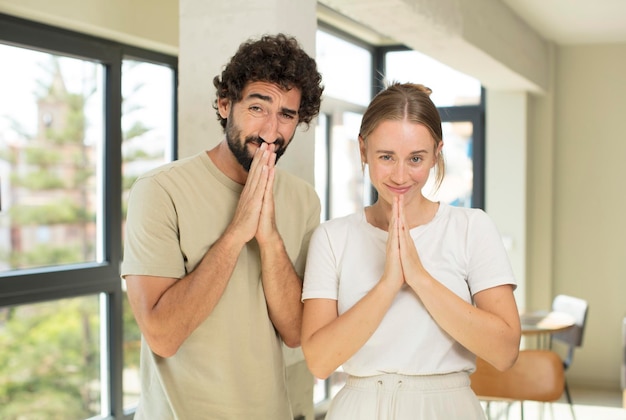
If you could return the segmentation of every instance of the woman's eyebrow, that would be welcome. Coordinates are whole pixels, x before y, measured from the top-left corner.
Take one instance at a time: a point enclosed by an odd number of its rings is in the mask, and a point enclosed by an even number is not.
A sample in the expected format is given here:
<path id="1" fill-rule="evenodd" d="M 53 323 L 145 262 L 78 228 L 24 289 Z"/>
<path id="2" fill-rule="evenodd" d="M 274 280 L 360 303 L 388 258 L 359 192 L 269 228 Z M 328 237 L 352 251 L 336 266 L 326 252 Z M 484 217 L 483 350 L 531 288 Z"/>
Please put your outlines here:
<path id="1" fill-rule="evenodd" d="M 392 150 L 381 149 L 377 149 L 376 152 L 379 153 L 395 154 L 396 152 Z M 419 150 L 415 150 L 408 153 L 410 154 L 415 154 L 428 153 L 428 150 L 426 149 L 421 149 Z"/>

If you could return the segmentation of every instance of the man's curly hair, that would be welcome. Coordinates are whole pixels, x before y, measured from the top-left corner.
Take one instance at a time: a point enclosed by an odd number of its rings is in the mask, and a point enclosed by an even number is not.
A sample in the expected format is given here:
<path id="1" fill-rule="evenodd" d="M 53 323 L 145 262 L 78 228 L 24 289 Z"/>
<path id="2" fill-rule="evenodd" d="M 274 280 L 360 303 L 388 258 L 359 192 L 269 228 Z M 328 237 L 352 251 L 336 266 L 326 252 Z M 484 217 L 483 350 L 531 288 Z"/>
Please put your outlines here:
<path id="1" fill-rule="evenodd" d="M 247 83 L 258 81 L 274 83 L 285 89 L 299 88 L 301 92 L 301 103 L 298 111 L 299 123 L 305 123 L 308 128 L 310 122 L 319 112 L 323 87 L 321 83 L 321 75 L 317 70 L 316 62 L 300 46 L 295 38 L 281 34 L 275 35 L 265 35 L 258 40 L 249 40 L 240 45 L 239 49 L 224 68 L 220 75 L 214 77 L 213 83 L 216 88 L 216 98 L 214 105 L 218 119 L 224 129 L 226 125 L 226 119 L 222 118 L 217 107 L 218 99 L 227 98 L 234 103 L 242 100 L 242 91 Z"/>

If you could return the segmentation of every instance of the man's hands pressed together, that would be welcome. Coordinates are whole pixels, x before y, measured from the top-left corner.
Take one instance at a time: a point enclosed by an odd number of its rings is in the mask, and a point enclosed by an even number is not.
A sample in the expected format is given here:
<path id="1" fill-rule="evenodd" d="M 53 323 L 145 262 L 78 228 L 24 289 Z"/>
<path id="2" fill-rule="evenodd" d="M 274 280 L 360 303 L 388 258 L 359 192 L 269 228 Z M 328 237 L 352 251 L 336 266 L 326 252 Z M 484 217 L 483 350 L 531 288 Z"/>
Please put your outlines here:
<path id="1" fill-rule="evenodd" d="M 277 234 L 274 217 L 274 207 L 273 192 L 274 170 L 276 155 L 273 144 L 262 143 L 255 153 L 246 182 L 243 189 L 234 215 L 231 223 L 227 230 L 234 234 L 245 243 L 256 237 L 260 244 L 273 234 Z"/>

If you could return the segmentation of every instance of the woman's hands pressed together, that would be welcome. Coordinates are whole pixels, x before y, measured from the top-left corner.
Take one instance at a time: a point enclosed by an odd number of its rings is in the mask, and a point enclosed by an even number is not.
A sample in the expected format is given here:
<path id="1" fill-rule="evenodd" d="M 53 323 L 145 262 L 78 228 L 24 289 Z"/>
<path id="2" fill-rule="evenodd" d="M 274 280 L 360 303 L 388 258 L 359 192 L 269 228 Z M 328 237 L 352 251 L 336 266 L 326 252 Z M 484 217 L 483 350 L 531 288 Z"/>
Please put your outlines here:
<path id="1" fill-rule="evenodd" d="M 401 217 L 401 209 L 397 196 L 393 203 L 391 217 L 389 221 L 388 236 L 386 247 L 386 256 L 384 273 L 380 280 L 381 283 L 387 284 L 397 292 L 401 289 L 405 282 L 405 277 L 402 266 L 401 243 L 404 240 L 401 237 L 402 222 Z"/>
<path id="2" fill-rule="evenodd" d="M 404 204 L 404 199 L 403 195 L 396 195 L 393 200 L 391 217 L 389 223 L 389 233 L 387 245 L 387 255 L 385 269 L 385 275 L 390 277 L 396 280 L 400 284 L 397 284 L 398 290 L 405 284 L 413 289 L 417 294 L 420 281 L 427 281 L 430 276 L 423 266 L 414 242 L 410 233 L 410 227 L 407 221 Z"/>

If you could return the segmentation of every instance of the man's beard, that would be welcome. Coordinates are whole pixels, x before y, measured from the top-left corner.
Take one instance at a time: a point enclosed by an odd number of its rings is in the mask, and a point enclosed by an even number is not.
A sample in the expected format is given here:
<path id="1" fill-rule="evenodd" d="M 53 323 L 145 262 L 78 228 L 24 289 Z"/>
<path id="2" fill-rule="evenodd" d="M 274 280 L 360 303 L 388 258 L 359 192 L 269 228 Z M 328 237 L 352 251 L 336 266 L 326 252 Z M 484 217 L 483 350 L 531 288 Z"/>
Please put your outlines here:
<path id="1" fill-rule="evenodd" d="M 241 132 L 232 121 L 232 115 L 227 122 L 225 133 L 228 146 L 240 165 L 248 172 L 249 172 L 253 159 L 254 155 L 248 150 L 247 145 L 251 143 L 260 147 L 264 140 L 257 136 L 248 136 L 241 142 Z M 274 141 L 276 157 L 276 163 L 280 158 L 286 150 L 285 141 L 279 138 Z"/>

